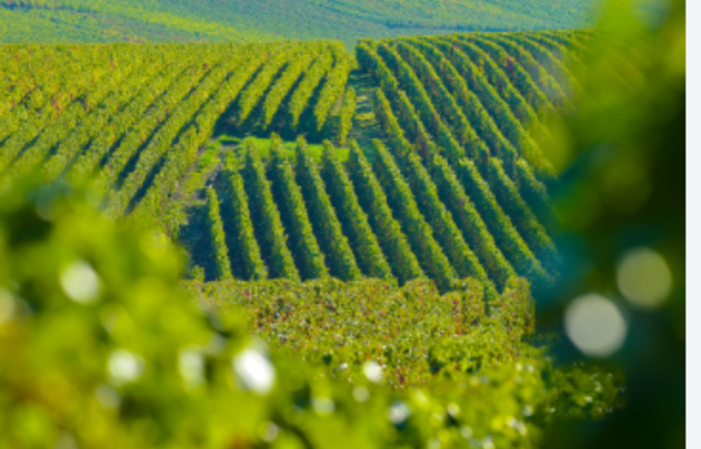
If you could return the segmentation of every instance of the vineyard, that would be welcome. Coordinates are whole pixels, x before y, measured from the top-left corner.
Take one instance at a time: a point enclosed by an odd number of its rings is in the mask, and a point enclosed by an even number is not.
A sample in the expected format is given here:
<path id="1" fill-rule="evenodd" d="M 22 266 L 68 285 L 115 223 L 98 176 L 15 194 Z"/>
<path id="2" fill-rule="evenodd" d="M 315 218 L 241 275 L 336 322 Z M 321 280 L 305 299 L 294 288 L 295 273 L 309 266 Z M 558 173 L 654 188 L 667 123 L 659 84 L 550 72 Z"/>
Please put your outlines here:
<path id="1" fill-rule="evenodd" d="M 386 382 L 394 388 L 417 386 L 430 381 L 432 369 L 439 365 L 448 368 L 445 357 L 450 351 L 440 355 L 434 348 L 436 341 L 450 341 L 454 344 L 462 339 L 475 342 L 492 337 L 490 360 L 483 361 L 489 365 L 498 365 L 523 349 L 520 345 L 522 336 L 532 333 L 535 328 L 534 304 L 527 283 L 516 279 L 509 283 L 498 298 L 498 309 L 492 308 L 490 318 L 487 313 L 483 285 L 475 280 L 461 283 L 454 291 L 441 295 L 433 284 L 426 280 L 411 281 L 400 288 L 378 279 L 349 282 L 326 279 L 300 283 L 283 280 L 247 282 L 231 280 L 205 283 L 187 282 L 184 287 L 193 296 L 200 299 L 206 309 L 212 311 L 237 305 L 249 310 L 253 316 L 252 326 L 256 333 L 281 350 L 290 354 L 311 358 L 315 363 L 327 365 L 332 371 L 362 366 L 370 352 L 374 361 L 386 368 Z M 344 375 L 361 378 L 352 368 Z M 524 318 L 511 322 L 505 317 L 518 316 Z"/>
<path id="2" fill-rule="evenodd" d="M 359 42 L 354 59 L 341 44 L 323 41 L 310 43 L 110 46 L 16 45 L 2 47 L 2 66 L 7 67 L 0 110 L 0 182 L 5 189 L 15 180 L 36 170 L 45 182 L 68 181 L 90 185 L 93 200 L 108 216 L 154 225 L 186 247 L 190 255 L 190 276 L 211 280 L 317 279 L 330 276 L 346 281 L 377 277 L 401 285 L 416 279 L 431 278 L 442 292 L 453 289 L 462 279 L 473 278 L 484 283 L 488 300 L 496 298 L 511 278 L 526 277 L 537 291 L 551 285 L 558 274 L 559 255 L 553 238 L 558 219 L 547 192 L 556 181 L 555 169 L 540 151 L 540 142 L 547 137 L 544 118 L 572 107 L 566 94 L 579 87 L 569 68 L 590 37 L 587 33 L 540 32 L 536 33 L 469 34 Z M 361 103 L 370 103 L 374 135 L 357 125 Z M 370 79 L 363 85 L 348 81 L 361 75 Z"/>
<path id="3" fill-rule="evenodd" d="M 425 448 L 510 449 L 676 447 L 685 442 L 686 284 L 684 146 L 686 142 L 685 5 L 681 0 L 666 7 L 655 0 L 603 3 L 593 0 L 0 0 L 0 348 L 0 448 Z"/>

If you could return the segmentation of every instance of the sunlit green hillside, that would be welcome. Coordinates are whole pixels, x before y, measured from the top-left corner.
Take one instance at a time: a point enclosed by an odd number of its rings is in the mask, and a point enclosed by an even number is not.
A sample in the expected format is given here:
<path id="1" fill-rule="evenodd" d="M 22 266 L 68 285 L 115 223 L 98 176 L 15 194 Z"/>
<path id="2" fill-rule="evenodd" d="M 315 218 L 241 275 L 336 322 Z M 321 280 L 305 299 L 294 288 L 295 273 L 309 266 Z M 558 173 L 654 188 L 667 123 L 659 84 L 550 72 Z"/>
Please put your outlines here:
<path id="1" fill-rule="evenodd" d="M 551 285 L 558 276 L 560 255 L 555 243 L 557 219 L 548 190 L 555 182 L 556 170 L 540 148 L 547 137 L 542 118 L 573 109 L 568 93 L 579 90 L 579 82 L 570 70 L 593 38 L 590 32 L 464 33 L 442 36 L 359 41 L 354 57 L 337 41 L 236 44 L 7 45 L 0 47 L 0 65 L 7 75 L 0 80 L 0 191 L 37 169 L 44 181 L 89 183 L 92 199 L 111 217 L 152 224 L 186 246 L 193 278 L 199 272 L 205 280 L 286 278 L 292 281 L 334 277 L 347 281 L 368 277 L 404 284 L 415 279 L 433 279 L 441 292 L 451 290 L 460 279 L 474 278 L 485 284 L 487 298 L 496 299 L 513 277 L 524 277 L 537 292 Z"/>
<path id="2" fill-rule="evenodd" d="M 278 39 L 339 39 L 351 45 L 361 37 L 387 37 L 412 34 L 430 34 L 447 31 L 484 30 L 548 29 L 580 27 L 588 23 L 596 0 L 491 0 L 487 2 L 479 0 L 362 0 L 356 1 L 340 0 L 111 0 L 0 0 L 0 42 L 96 42 L 133 41 L 167 42 L 188 41 L 268 41 Z"/>

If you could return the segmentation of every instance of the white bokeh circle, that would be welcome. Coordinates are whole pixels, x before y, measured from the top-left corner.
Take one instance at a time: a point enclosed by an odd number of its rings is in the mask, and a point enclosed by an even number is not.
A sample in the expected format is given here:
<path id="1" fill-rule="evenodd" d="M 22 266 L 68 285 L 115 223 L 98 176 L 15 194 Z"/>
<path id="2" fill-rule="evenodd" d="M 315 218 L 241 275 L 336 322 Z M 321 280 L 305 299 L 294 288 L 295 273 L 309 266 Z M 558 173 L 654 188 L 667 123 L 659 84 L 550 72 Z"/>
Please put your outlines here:
<path id="1" fill-rule="evenodd" d="M 577 298 L 570 304 L 565 313 L 565 329 L 568 336 L 575 346 L 586 355 L 594 357 L 606 357 L 612 355 L 623 345 L 627 332 L 627 325 L 620 310 L 612 301 L 598 294 L 588 294 Z"/>

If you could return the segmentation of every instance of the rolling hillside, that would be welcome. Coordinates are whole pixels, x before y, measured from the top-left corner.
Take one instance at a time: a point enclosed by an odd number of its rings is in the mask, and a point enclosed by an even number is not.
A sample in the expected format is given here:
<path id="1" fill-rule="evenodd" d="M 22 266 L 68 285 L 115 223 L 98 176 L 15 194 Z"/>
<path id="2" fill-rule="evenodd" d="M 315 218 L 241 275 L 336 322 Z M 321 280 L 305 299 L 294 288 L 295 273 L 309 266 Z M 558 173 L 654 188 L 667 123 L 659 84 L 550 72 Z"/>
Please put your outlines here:
<path id="1" fill-rule="evenodd" d="M 685 61 L 684 0 L 666 11 L 661 0 L 611 0 L 600 20 L 589 18 L 598 0 L 0 0 L 0 348 L 0 448 L 265 448 L 402 449 L 410 448 L 555 449 L 671 447 L 684 440 L 684 223 Z"/>
<path id="2" fill-rule="evenodd" d="M 566 95 L 578 85 L 568 67 L 590 38 L 586 33 L 541 32 L 537 33 L 485 33 L 359 42 L 355 60 L 339 42 L 263 44 L 133 45 L 7 45 L 0 55 L 8 76 L 2 80 L 3 100 L 0 104 L 0 188 L 37 169 L 44 180 L 90 183 L 93 199 L 110 216 L 155 225 L 188 248 L 192 269 L 202 270 L 206 280 L 284 278 L 306 280 L 333 276 L 347 281 L 371 276 L 405 283 L 416 278 L 432 278 L 443 292 L 460 279 L 471 277 L 488 284 L 488 296 L 495 297 L 514 276 L 526 277 L 536 289 L 549 286 L 557 275 L 559 256 L 552 237 L 558 223 L 547 192 L 556 174 L 539 149 L 543 114 L 556 114 L 570 106 Z"/>
<path id="3" fill-rule="evenodd" d="M 588 25 L 595 0 L 527 0 L 493 0 L 486 2 L 475 0 L 393 0 L 389 1 L 367 0 L 356 1 L 340 0 L 239 0 L 235 1 L 217 0 L 146 0 L 137 2 L 133 0 L 0 0 L 0 41 L 6 43 L 34 42 L 57 43 L 138 41 L 143 42 L 221 42 L 258 42 L 285 39 L 334 39 L 343 41 L 351 48 L 359 38 L 377 38 L 404 35 L 424 35 L 453 31 L 490 30 L 521 30 L 575 28 Z"/>

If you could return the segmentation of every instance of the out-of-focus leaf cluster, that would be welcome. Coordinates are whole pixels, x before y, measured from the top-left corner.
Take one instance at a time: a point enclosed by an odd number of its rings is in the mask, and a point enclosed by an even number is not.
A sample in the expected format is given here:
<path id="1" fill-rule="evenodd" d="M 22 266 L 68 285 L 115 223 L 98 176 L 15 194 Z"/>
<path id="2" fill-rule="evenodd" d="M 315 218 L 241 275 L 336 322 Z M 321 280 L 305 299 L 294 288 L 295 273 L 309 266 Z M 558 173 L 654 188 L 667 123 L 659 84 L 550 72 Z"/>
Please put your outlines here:
<path id="1" fill-rule="evenodd" d="M 269 354 L 263 342 L 248 334 L 241 305 L 206 311 L 179 285 L 181 253 L 152 232 L 126 228 L 105 219 L 85 205 L 84 195 L 63 188 L 16 187 L 0 199 L 0 448 L 71 447 L 350 447 L 463 447 L 467 444 L 485 447 L 533 447 L 554 412 L 553 404 L 562 398 L 560 384 L 542 350 L 521 341 L 524 325 L 504 322 L 499 312 L 487 319 L 479 307 L 480 296 L 471 290 L 479 286 L 468 281 L 464 290 L 440 297 L 432 285 L 416 283 L 399 290 L 377 281 L 347 285 L 332 280 L 299 285 L 283 281 L 238 286 L 238 292 L 251 303 L 245 292 L 256 291 L 260 301 L 250 315 L 259 328 L 283 323 L 285 314 L 297 313 L 297 318 L 284 323 L 288 341 L 304 336 L 309 342 L 296 344 L 305 362 L 274 345 Z M 334 362 L 352 353 L 332 350 L 340 340 L 333 333 L 353 331 L 371 332 L 367 324 L 351 324 L 365 312 L 379 332 L 356 337 L 373 342 L 364 358 L 348 359 L 350 376 L 339 376 L 322 363 L 329 350 Z M 400 389 L 394 372 L 401 358 L 388 358 L 377 345 L 394 324 L 407 327 L 386 342 L 400 350 L 412 342 L 424 357 L 414 383 Z M 502 356 L 497 344 L 514 348 Z M 414 308 L 422 312 L 418 318 L 410 316 Z M 332 329 L 333 320 L 345 327 Z M 211 284 L 210 290 L 227 284 Z M 468 309 L 456 306 L 462 300 Z"/>
<path id="2" fill-rule="evenodd" d="M 572 448 L 683 447 L 685 423 L 685 199 L 686 71 L 685 0 L 654 1 L 654 12 L 641 15 L 634 1 L 606 2 L 597 31 L 592 36 L 592 51 L 583 57 L 581 95 L 576 100 L 576 108 L 550 128 L 554 143 L 546 149 L 550 160 L 563 171 L 555 195 L 564 227 L 560 243 L 564 264 L 559 285 L 539 305 L 538 325 L 545 329 L 562 328 L 563 311 L 570 310 L 579 299 L 593 293 L 615 305 L 624 318 L 625 340 L 602 362 L 625 372 L 628 378 L 627 407 L 598 424 L 566 422 L 553 426 L 544 448 Z M 579 351 L 575 345 L 561 344 L 554 351 L 561 360 L 585 359 Z M 644 264 L 644 256 L 654 258 L 653 270 L 623 264 L 636 258 Z M 588 396 L 577 393 L 582 384 L 574 381 L 569 389 L 579 402 Z"/>

